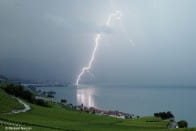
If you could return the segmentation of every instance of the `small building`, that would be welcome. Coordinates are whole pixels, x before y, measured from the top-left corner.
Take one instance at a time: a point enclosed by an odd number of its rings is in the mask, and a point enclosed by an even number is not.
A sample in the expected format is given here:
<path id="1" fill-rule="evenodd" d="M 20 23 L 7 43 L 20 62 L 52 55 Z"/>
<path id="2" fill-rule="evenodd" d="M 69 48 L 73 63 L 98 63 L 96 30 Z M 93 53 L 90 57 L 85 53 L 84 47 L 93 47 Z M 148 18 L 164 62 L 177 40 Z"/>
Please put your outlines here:
<path id="1" fill-rule="evenodd" d="M 170 120 L 167 127 L 169 128 L 167 129 L 174 129 L 178 127 L 177 124 L 178 123 L 174 120 Z"/>

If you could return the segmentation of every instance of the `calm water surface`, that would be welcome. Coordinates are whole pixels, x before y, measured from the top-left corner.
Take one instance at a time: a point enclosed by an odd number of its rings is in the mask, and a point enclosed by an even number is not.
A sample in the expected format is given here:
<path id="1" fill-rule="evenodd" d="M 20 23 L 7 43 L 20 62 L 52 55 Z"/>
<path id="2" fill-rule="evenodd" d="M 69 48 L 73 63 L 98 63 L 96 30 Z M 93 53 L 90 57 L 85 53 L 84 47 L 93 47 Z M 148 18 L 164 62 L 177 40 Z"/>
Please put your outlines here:
<path id="1" fill-rule="evenodd" d="M 61 99 L 67 99 L 69 103 L 76 104 L 83 104 L 89 107 L 93 106 L 102 109 L 106 109 L 117 110 L 125 112 L 133 113 L 140 116 L 152 116 L 154 112 L 170 111 L 176 116 L 176 120 L 187 120 L 190 127 L 196 127 L 196 104 L 195 100 L 196 96 L 196 88 L 190 87 L 140 87 L 118 86 L 97 86 L 83 85 L 78 88 L 72 87 L 38 87 L 43 91 L 49 91 L 51 90 L 56 92 L 56 98 L 60 100 Z"/>

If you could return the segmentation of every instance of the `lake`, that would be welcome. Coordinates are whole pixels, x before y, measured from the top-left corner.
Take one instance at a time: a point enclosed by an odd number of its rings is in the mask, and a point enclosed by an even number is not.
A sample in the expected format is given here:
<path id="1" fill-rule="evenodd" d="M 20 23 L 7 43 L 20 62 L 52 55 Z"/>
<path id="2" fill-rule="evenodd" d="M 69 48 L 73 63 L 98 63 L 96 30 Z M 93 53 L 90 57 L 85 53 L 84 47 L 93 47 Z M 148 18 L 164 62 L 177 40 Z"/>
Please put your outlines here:
<path id="1" fill-rule="evenodd" d="M 196 127 L 196 104 L 195 100 L 196 96 L 196 88 L 192 87 L 147 87 L 125 86 L 104 86 L 86 85 L 82 85 L 77 88 L 73 86 L 65 87 L 42 87 L 36 88 L 45 91 L 51 91 L 51 90 L 56 92 L 56 96 L 55 96 L 58 100 L 63 99 L 67 99 L 69 104 L 70 103 L 75 105 L 84 104 L 85 106 L 92 107 L 109 110 L 117 110 L 129 113 L 133 113 L 136 117 L 137 115 L 142 116 L 152 116 L 155 112 L 170 111 L 174 114 L 177 121 L 181 120 L 185 120 L 189 122 L 189 127 Z"/>

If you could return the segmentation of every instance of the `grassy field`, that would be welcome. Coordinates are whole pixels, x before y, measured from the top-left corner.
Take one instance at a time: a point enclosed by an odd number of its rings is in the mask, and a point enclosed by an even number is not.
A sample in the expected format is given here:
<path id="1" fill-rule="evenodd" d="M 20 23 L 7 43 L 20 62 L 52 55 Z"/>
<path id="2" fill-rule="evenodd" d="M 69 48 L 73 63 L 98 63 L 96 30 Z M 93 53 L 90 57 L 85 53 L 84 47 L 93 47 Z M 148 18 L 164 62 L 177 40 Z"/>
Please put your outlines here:
<path id="1" fill-rule="evenodd" d="M 100 116 L 89 114 L 82 112 L 68 110 L 56 104 L 53 104 L 52 108 L 47 108 L 39 106 L 32 104 L 29 105 L 33 108 L 31 110 L 25 113 L 16 114 L 8 115 L 0 113 L 0 119 L 4 121 L 7 121 L 12 123 L 16 123 L 24 125 L 28 127 L 32 127 L 32 130 L 39 131 L 53 131 L 57 130 L 57 131 L 61 130 L 86 131 L 154 131 L 167 131 L 169 130 L 165 127 L 167 126 L 167 122 L 153 117 L 146 117 L 135 119 L 126 120 L 113 118 L 102 116 Z M 20 107 L 14 99 L 12 99 L 8 94 L 6 99 L 2 98 L 6 95 L 0 89 L 0 97 L 1 103 L 6 103 L 7 109 L 6 110 L 3 104 L 1 105 L 1 109 L 5 109 L 3 111 L 7 111 L 13 108 L 10 101 L 13 101 L 14 105 L 18 105 Z M 195 129 L 176 129 L 174 130 L 170 130 L 173 131 L 196 131 Z M 0 130 L 4 130 L 5 126 L 1 125 Z"/>

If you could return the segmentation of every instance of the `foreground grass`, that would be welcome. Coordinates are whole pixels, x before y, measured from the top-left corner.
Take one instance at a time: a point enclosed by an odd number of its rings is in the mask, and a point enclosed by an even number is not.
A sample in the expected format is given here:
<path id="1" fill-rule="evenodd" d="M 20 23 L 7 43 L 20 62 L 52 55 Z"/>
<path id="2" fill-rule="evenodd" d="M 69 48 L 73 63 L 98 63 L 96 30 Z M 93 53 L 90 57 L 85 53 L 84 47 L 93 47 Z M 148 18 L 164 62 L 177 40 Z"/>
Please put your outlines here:
<path id="1" fill-rule="evenodd" d="M 32 110 L 28 112 L 24 113 L 17 114 L 11 115 L 1 115 L 1 118 L 8 120 L 12 122 L 17 122 L 22 123 L 26 125 L 35 126 L 45 129 L 49 129 L 60 130 L 67 130 L 65 129 L 74 130 L 85 130 L 90 131 L 94 130 L 95 131 L 106 130 L 110 131 L 125 130 L 150 130 L 165 129 L 166 127 L 167 122 L 162 121 L 152 122 L 150 122 L 146 121 L 153 118 L 140 118 L 136 120 L 124 120 L 107 117 L 88 114 L 83 112 L 71 111 L 66 110 L 58 105 L 54 104 L 52 108 L 46 108 L 31 104 Z M 54 128 L 58 128 L 59 129 L 54 129 Z"/>
<path id="2" fill-rule="evenodd" d="M 167 131 L 169 130 L 165 127 L 167 126 L 167 122 L 153 117 L 146 117 L 135 119 L 125 120 L 107 117 L 103 116 L 99 116 L 76 111 L 68 110 L 56 104 L 53 104 L 51 108 L 47 108 L 39 106 L 32 104 L 29 105 L 33 108 L 31 110 L 25 113 L 16 114 L 8 115 L 0 113 L 0 119 L 4 121 L 8 121 L 13 123 L 17 123 L 28 127 L 32 127 L 33 130 L 38 131 L 52 131 L 67 130 L 72 131 L 70 130 L 77 131 L 154 131 Z M 195 129 L 176 129 L 174 130 L 170 130 L 173 131 L 196 131 Z M 5 125 L 1 125 L 0 130 L 4 130 L 5 129 Z M 9 105 L 11 109 L 11 105 L 7 104 L 8 107 Z M 8 100 L 3 99 L 6 101 Z M 1 107 L 3 107 L 2 104 Z"/>

